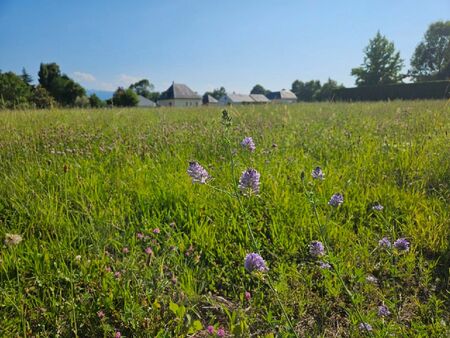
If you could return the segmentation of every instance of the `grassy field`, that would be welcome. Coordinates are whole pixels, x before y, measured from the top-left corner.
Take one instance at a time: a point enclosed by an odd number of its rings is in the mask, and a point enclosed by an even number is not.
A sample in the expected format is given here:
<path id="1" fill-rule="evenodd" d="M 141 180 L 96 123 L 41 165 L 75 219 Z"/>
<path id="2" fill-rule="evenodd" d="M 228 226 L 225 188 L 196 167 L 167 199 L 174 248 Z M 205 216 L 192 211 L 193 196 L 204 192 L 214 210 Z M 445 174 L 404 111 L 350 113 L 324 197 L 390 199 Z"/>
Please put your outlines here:
<path id="1" fill-rule="evenodd" d="M 235 336 L 289 337 L 294 335 L 286 314 L 298 336 L 352 336 L 443 337 L 449 334 L 449 293 L 450 104 L 444 101 L 379 103 L 271 105 L 228 108 L 233 125 L 224 127 L 220 108 L 141 110 L 137 109 L 0 112 L 0 336 L 77 337 L 136 337 Z M 260 172 L 260 194 L 245 197 L 236 189 L 242 171 L 251 167 Z M 186 172 L 190 161 L 198 161 L 212 176 L 207 184 L 194 184 Z M 245 255 L 258 251 L 267 263 L 269 271 L 248 273 L 244 268 Z M 379 246 L 379 240 L 387 236 L 391 242 L 404 237 L 411 243 L 408 251 Z M 325 255 L 317 259 L 310 254 L 309 245 L 315 240 L 325 243 Z M 257 148 L 253 153 L 239 145 L 245 136 L 252 136 Z M 342 192 L 345 202 L 337 208 L 328 205 L 331 195 Z M 314 180 L 310 174 L 317 165 L 323 169 L 325 180 Z M 391 314 L 378 316 L 380 306 L 385 305 Z M 372 332 L 360 328 L 362 322 L 370 324 Z M 373 210 L 376 201 L 385 207 L 382 211 Z"/>

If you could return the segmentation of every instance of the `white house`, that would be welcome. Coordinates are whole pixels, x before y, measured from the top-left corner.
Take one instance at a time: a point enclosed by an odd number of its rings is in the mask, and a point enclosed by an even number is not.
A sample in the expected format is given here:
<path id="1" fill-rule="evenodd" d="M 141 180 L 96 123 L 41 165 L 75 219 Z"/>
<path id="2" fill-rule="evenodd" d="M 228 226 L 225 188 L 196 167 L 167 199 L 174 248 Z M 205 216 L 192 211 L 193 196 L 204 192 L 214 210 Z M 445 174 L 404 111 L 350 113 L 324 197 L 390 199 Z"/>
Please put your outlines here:
<path id="1" fill-rule="evenodd" d="M 275 92 L 272 92 L 267 95 L 268 99 L 275 103 L 281 103 L 288 104 L 297 102 L 297 98 L 295 94 L 292 92 L 288 90 L 283 89 L 283 90 Z"/>
<path id="2" fill-rule="evenodd" d="M 161 106 L 182 107 L 191 107 L 200 106 L 202 103 L 202 98 L 198 94 L 193 91 L 187 86 L 183 84 L 174 83 L 164 92 L 161 95 L 157 103 Z"/>

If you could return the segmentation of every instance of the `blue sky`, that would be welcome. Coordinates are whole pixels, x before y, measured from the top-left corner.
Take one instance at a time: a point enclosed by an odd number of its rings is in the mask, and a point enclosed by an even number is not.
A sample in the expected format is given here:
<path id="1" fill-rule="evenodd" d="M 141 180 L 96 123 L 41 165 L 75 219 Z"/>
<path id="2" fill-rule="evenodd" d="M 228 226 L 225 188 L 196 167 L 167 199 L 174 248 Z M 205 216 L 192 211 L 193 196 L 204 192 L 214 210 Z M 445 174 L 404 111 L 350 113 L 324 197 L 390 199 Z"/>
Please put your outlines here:
<path id="1" fill-rule="evenodd" d="M 126 86 L 138 79 L 147 78 L 160 90 L 166 89 L 172 81 L 184 83 L 200 93 L 223 85 L 228 91 L 249 92 L 256 82 L 272 90 L 290 87 L 295 78 L 305 81 L 313 79 L 324 81 L 330 77 L 350 87 L 355 81 L 350 75 L 351 68 L 359 65 L 363 58 L 363 49 L 378 30 L 395 42 L 407 67 L 413 51 L 431 22 L 450 19 L 450 0 L 444 0 L 380 0 L 376 1 L 272 0 L 190 0 L 130 1 L 102 0 L 0 0 L 0 70 L 20 72 L 23 66 L 36 78 L 40 62 L 57 62 L 63 71 L 89 89 L 113 90 L 119 85 Z"/>

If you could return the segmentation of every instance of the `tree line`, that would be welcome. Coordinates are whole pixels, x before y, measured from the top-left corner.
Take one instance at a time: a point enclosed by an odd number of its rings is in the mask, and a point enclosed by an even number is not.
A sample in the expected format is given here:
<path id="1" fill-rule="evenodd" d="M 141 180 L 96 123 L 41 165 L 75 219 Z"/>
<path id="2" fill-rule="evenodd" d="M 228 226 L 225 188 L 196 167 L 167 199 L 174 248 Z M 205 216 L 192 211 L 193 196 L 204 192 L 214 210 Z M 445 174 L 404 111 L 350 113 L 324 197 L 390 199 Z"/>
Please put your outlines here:
<path id="1" fill-rule="evenodd" d="M 91 107 L 95 108 L 107 106 L 136 106 L 139 100 L 138 94 L 153 101 L 157 101 L 160 93 L 155 91 L 149 80 L 143 79 L 131 85 L 127 88 L 119 87 L 113 94 L 111 100 L 103 101 L 95 94 L 87 96 L 85 89 L 79 84 L 62 72 L 56 63 L 41 63 L 38 74 L 38 84 L 33 85 L 33 79 L 24 68 L 20 75 L 10 72 L 0 72 L 0 108 L 50 108 L 58 106 L 63 107 Z M 363 64 L 351 70 L 351 75 L 356 77 L 355 83 L 357 87 L 373 86 L 399 83 L 408 78 L 415 82 L 419 82 L 450 79 L 450 21 L 438 21 L 430 25 L 425 33 L 423 38 L 416 48 L 410 62 L 410 68 L 406 73 L 402 73 L 404 62 L 396 48 L 393 42 L 379 32 L 370 40 L 364 51 Z M 325 83 L 321 84 L 319 80 L 301 81 L 296 79 L 291 86 L 291 91 L 296 94 L 299 101 L 324 101 L 333 99 L 335 91 L 344 86 L 329 78 Z M 227 93 L 225 88 L 221 87 L 206 93 L 218 99 Z M 266 95 L 271 91 L 258 84 L 251 89 L 251 94 L 262 94 Z"/>

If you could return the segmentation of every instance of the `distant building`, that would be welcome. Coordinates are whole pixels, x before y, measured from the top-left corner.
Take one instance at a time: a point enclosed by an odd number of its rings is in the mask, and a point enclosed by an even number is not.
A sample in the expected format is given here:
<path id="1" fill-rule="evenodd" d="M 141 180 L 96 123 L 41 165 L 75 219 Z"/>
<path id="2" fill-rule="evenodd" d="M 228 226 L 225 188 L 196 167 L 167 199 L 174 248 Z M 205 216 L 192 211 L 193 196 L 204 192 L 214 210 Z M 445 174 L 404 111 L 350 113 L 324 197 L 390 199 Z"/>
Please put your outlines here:
<path id="1" fill-rule="evenodd" d="M 138 107 L 156 107 L 156 103 L 140 95 L 138 95 L 138 99 L 139 99 L 137 106 Z"/>
<path id="2" fill-rule="evenodd" d="M 219 99 L 219 104 L 222 105 L 228 105 L 247 104 L 253 104 L 255 103 L 254 99 L 251 98 L 250 95 L 242 94 L 238 94 L 232 93 L 234 94 L 227 94 L 223 96 Z"/>
<path id="3" fill-rule="evenodd" d="M 283 90 L 275 92 L 272 92 L 267 95 L 267 98 L 271 100 L 272 102 L 277 103 L 282 103 L 286 104 L 293 103 L 297 102 L 297 98 L 296 95 L 292 92 L 288 90 Z"/>
<path id="4" fill-rule="evenodd" d="M 251 94 L 249 95 L 254 101 L 254 103 L 270 103 L 270 101 L 265 95 L 261 94 Z"/>
<path id="5" fill-rule="evenodd" d="M 193 91 L 187 86 L 183 84 L 173 83 L 166 91 L 162 93 L 157 103 L 162 106 L 183 107 L 188 107 L 199 106 L 202 102 L 202 98 L 198 94 Z"/>
<path id="6" fill-rule="evenodd" d="M 218 104 L 218 100 L 217 100 L 212 96 L 208 94 L 205 94 L 202 99 L 203 105 L 216 105 Z"/>

